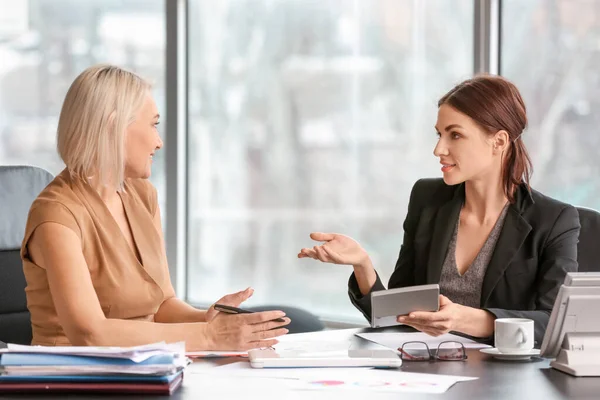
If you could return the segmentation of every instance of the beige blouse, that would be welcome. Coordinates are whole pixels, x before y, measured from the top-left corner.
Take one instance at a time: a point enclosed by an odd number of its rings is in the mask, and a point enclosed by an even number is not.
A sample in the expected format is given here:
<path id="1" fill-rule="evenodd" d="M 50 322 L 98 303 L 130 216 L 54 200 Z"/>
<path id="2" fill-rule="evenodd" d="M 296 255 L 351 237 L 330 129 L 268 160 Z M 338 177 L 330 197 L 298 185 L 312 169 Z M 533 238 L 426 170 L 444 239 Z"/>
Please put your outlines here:
<path id="1" fill-rule="evenodd" d="M 34 263 L 29 257 L 27 246 L 34 230 L 45 222 L 59 223 L 75 232 L 81 240 L 82 249 L 96 294 L 106 317 L 117 319 L 133 319 L 151 321 L 165 298 L 165 292 L 170 286 L 168 266 L 164 247 L 159 230 L 154 226 L 153 219 L 158 207 L 156 190 L 147 179 L 126 179 L 124 187 L 124 192 L 120 193 L 133 238 L 141 256 L 141 264 L 125 238 L 117 223 L 97 192 L 82 179 L 72 178 L 65 169 L 45 188 L 31 206 L 21 251 L 25 277 L 27 282 L 26 295 L 31 318 L 33 334 L 32 345 L 70 345 L 57 316 L 45 269 Z"/>

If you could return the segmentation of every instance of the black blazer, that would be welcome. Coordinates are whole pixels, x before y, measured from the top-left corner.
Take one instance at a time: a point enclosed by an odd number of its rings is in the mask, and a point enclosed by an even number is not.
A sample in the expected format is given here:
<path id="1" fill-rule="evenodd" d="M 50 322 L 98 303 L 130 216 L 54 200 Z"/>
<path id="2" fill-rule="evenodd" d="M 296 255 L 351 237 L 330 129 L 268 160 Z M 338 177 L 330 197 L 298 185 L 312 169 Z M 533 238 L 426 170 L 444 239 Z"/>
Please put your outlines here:
<path id="1" fill-rule="evenodd" d="M 574 207 L 560 202 L 522 185 L 517 190 L 515 203 L 509 206 L 504 224 L 485 274 L 481 294 L 480 307 L 492 313 L 498 318 L 528 318 L 534 320 L 536 344 L 541 344 L 555 299 L 567 273 L 577 271 L 577 246 L 580 228 L 578 212 Z M 389 289 L 426 284 L 439 283 L 442 267 L 461 207 L 465 197 L 464 184 L 449 186 L 440 179 L 423 179 L 416 182 L 411 193 L 407 216 L 404 223 L 404 237 L 397 263 L 389 281 Z M 370 322 L 371 306 L 370 293 L 362 297 L 354 273 L 349 279 L 349 293 L 351 301 Z M 379 276 L 371 291 L 386 290 Z"/>

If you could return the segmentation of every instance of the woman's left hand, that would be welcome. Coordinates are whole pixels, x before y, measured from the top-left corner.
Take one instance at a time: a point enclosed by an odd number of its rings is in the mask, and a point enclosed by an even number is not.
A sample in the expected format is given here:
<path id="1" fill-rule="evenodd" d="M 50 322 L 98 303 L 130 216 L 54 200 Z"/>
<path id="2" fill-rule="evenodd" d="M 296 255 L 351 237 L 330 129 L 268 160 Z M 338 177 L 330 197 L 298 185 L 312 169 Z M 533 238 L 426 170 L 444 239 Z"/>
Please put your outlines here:
<path id="1" fill-rule="evenodd" d="M 464 314 L 467 307 L 454 303 L 444 296 L 440 294 L 439 299 L 439 311 L 435 312 L 413 312 L 406 316 L 398 316 L 398 322 L 403 323 L 432 336 L 439 336 L 447 333 L 451 331 L 457 331 L 461 325 Z"/>
<path id="2" fill-rule="evenodd" d="M 250 288 L 245 289 L 245 290 L 230 294 L 224 296 L 212 305 L 209 308 L 206 312 L 206 322 L 210 322 L 218 315 L 219 311 L 215 310 L 214 304 L 220 304 L 234 307 L 238 307 L 247 299 L 252 296 L 254 289 Z"/>

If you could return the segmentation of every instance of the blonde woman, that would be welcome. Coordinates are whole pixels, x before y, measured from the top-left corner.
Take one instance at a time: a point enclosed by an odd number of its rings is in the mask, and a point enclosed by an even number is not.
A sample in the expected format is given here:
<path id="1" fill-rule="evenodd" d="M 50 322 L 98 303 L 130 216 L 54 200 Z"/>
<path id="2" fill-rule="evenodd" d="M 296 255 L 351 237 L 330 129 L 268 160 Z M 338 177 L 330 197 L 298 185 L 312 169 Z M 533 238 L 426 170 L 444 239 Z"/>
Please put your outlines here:
<path id="1" fill-rule="evenodd" d="M 127 346 L 162 341 L 185 341 L 188 350 L 239 350 L 274 345 L 277 336 L 287 334 L 288 317 L 282 322 L 273 321 L 285 315 L 280 310 L 241 315 L 225 315 L 214 310 L 198 310 L 177 298 L 169 277 L 156 190 L 149 181 L 153 156 L 163 145 L 156 128 L 160 118 L 147 82 L 133 73 L 114 66 L 98 65 L 87 69 L 76 78 L 67 93 L 58 124 L 58 152 L 67 167 L 45 189 L 31 206 L 21 253 L 27 285 L 26 292 L 32 323 L 34 345 L 80 345 Z M 252 288 L 222 297 L 219 302 L 236 306 L 252 295 Z"/>

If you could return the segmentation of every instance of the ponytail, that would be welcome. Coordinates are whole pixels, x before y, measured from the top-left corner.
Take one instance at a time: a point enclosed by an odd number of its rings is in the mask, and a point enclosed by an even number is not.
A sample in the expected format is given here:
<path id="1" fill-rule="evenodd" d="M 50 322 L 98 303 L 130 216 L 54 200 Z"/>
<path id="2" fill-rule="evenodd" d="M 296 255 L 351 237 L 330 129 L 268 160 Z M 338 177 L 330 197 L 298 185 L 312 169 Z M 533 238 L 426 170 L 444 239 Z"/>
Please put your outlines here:
<path id="1" fill-rule="evenodd" d="M 515 193 L 519 185 L 526 184 L 528 189 L 530 189 L 530 180 L 532 172 L 532 163 L 527 150 L 519 134 L 516 140 L 513 141 L 508 151 L 503 167 L 502 173 L 503 185 L 505 194 L 511 203 L 515 203 Z"/>

